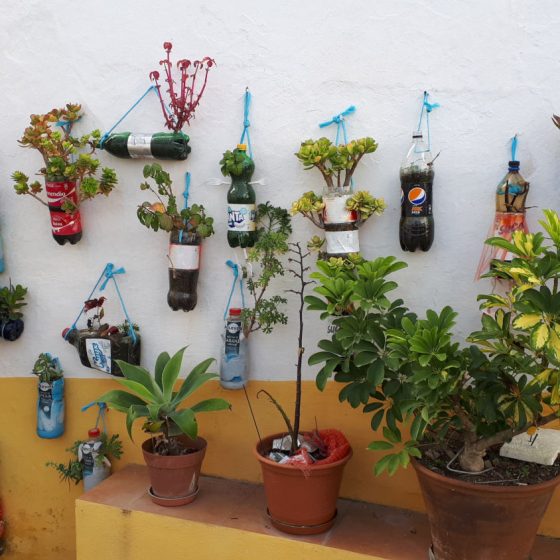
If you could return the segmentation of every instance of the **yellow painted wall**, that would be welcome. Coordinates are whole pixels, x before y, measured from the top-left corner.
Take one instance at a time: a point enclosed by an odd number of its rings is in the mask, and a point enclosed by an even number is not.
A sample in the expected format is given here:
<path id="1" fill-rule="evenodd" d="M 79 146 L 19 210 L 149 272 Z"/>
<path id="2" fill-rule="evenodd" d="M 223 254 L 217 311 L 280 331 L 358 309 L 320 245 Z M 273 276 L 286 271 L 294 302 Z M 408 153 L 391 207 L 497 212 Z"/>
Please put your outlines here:
<path id="1" fill-rule="evenodd" d="M 82 406 L 116 385 L 113 379 L 68 379 L 66 389 L 67 419 L 65 436 L 56 440 L 41 440 L 35 434 L 36 410 L 36 380 L 32 378 L 0 378 L 0 493 L 9 525 L 7 537 L 10 550 L 5 557 L 20 560 L 69 560 L 74 558 L 74 499 L 81 494 L 81 485 L 77 487 L 59 483 L 56 472 L 43 466 L 47 460 L 65 461 L 69 457 L 64 451 L 75 439 L 84 438 L 95 420 L 96 411 L 80 412 Z M 317 391 L 312 381 L 304 384 L 303 403 L 303 428 L 313 428 L 316 420 L 319 427 L 336 427 L 344 432 L 354 448 L 354 456 L 346 469 L 342 492 L 345 497 L 418 510 L 424 508 L 413 470 L 401 471 L 392 478 L 372 476 L 375 454 L 364 449 L 374 437 L 369 426 L 369 418 L 360 412 L 338 402 L 336 385 L 330 385 L 324 394 Z M 202 389 L 197 399 L 219 396 L 229 399 L 233 406 L 233 411 L 199 415 L 200 431 L 209 443 L 203 470 L 206 474 L 252 481 L 260 481 L 260 469 L 251 451 L 257 438 L 243 392 L 223 391 L 215 382 Z M 284 429 L 279 416 L 267 400 L 254 398 L 258 389 L 265 388 L 273 394 L 290 410 L 293 402 L 293 384 L 289 382 L 254 382 L 247 387 L 262 434 L 267 434 Z M 123 415 L 110 411 L 108 420 L 110 431 L 120 433 L 124 442 L 125 457 L 114 466 L 118 469 L 128 462 L 143 463 L 139 446 L 144 437 L 138 426 L 134 444 L 126 435 Z M 557 491 L 541 526 L 541 533 L 560 537 L 560 491 Z"/>

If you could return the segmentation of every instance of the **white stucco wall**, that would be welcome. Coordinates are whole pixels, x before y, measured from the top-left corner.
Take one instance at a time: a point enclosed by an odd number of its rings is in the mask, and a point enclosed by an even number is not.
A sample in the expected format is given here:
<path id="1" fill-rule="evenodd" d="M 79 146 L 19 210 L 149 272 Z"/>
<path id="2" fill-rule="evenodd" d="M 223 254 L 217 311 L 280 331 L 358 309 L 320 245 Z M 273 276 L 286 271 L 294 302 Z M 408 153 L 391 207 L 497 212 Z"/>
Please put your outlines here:
<path id="1" fill-rule="evenodd" d="M 59 356 L 68 376 L 96 376 L 95 372 L 80 365 L 76 352 L 59 334 L 71 322 L 106 261 L 128 269 L 120 283 L 132 317 L 142 328 L 144 365 L 152 367 L 158 352 L 189 344 L 193 361 L 219 354 L 223 310 L 232 275 L 223 263 L 234 256 L 225 239 L 225 188 L 206 185 L 207 179 L 218 176 L 221 153 L 237 143 L 241 131 L 243 91 L 248 84 L 254 96 L 251 118 L 256 167 L 255 179 L 266 178 L 267 186 L 257 188 L 258 199 L 287 206 L 305 190 L 323 188 L 318 172 L 304 172 L 293 154 L 302 139 L 321 136 L 317 124 L 354 103 L 358 112 L 347 121 L 350 137 L 373 135 L 380 147 L 356 172 L 356 185 L 385 198 L 389 209 L 360 230 L 364 256 L 394 255 L 409 262 L 408 270 L 398 273 L 401 295 L 417 310 L 449 304 L 461 313 L 457 333 L 461 337 L 478 326 L 477 292 L 490 289 L 487 281 L 473 284 L 473 276 L 494 210 L 494 188 L 506 169 L 509 137 L 518 132 L 522 171 L 531 182 L 529 224 L 535 228 L 541 207 L 558 208 L 560 134 L 549 121 L 553 111 L 560 112 L 560 6 L 556 0 L 472 0 L 468 2 L 441 0 L 336 2 L 332 0 L 267 2 L 121 0 L 88 2 L 26 0 L 2 3 L 0 22 L 0 65 L 2 80 L 0 115 L 0 216 L 8 271 L 0 276 L 0 285 L 11 279 L 30 287 L 25 332 L 17 343 L 0 342 L 0 376 L 27 376 L 38 352 L 49 351 Z M 9 176 L 15 168 L 31 173 L 41 164 L 37 152 L 19 148 L 16 142 L 32 113 L 40 113 L 70 101 L 83 103 L 86 116 L 75 131 L 109 127 L 149 85 L 148 75 L 163 55 L 162 42 L 173 41 L 175 58 L 213 56 L 219 65 L 211 72 L 207 90 L 190 130 L 192 153 L 186 162 L 166 164 L 181 192 L 184 171 L 192 171 L 191 201 L 204 203 L 215 218 L 217 234 L 205 243 L 197 309 L 190 313 L 172 312 L 167 305 L 167 235 L 147 230 L 138 223 L 134 209 L 145 198 L 138 188 L 144 161 L 119 160 L 102 153 L 103 163 L 117 169 L 120 184 L 111 197 L 83 204 L 84 237 L 78 245 L 59 247 L 51 238 L 48 212 L 31 198 L 15 197 Z M 416 122 L 423 89 L 442 105 L 432 118 L 433 146 L 442 153 L 437 162 L 434 198 L 436 238 L 430 253 L 403 254 L 398 243 L 400 185 L 397 172 Z M 254 378 L 291 379 L 295 357 L 295 317 L 292 306 L 292 323 L 269 336 L 256 335 L 252 340 Z M 149 97 L 119 130 L 154 132 L 164 130 L 156 97 Z M 326 328 L 315 316 L 306 318 L 309 351 Z M 306 241 L 317 230 L 300 217 L 294 219 L 294 240 Z"/>

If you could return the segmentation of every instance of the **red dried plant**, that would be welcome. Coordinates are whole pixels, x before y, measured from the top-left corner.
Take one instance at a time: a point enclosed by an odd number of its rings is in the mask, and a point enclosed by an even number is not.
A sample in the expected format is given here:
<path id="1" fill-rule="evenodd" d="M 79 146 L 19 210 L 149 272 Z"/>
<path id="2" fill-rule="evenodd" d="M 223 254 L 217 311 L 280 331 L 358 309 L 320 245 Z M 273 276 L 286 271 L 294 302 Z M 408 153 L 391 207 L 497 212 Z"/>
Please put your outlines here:
<path id="1" fill-rule="evenodd" d="M 177 93 L 176 83 L 173 77 L 173 64 L 170 59 L 170 55 L 172 48 L 172 43 L 166 41 L 163 46 L 167 54 L 165 59 L 158 62 L 165 68 L 165 81 L 168 85 L 169 104 L 167 106 L 163 98 L 159 79 L 161 74 L 157 71 L 150 72 L 150 79 L 155 82 L 161 104 L 166 126 L 175 132 L 179 132 L 185 124 L 189 124 L 205 90 L 209 71 L 216 63 L 211 57 L 205 57 L 200 60 L 191 61 L 187 59 L 177 60 L 177 67 L 180 72 L 180 89 Z M 202 86 L 196 91 L 198 72 L 204 73 Z"/>

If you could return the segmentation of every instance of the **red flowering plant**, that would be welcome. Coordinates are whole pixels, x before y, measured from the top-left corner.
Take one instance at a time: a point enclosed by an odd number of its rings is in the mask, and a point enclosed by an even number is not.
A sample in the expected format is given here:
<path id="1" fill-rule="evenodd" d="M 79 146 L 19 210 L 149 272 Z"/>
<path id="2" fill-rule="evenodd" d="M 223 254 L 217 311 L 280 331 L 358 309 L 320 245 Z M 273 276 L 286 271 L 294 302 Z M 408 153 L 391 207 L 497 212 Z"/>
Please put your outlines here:
<path id="1" fill-rule="evenodd" d="M 193 61 L 186 59 L 179 59 L 176 64 L 179 71 L 180 79 L 177 85 L 173 75 L 173 64 L 170 57 L 172 46 L 172 42 L 165 42 L 163 46 L 166 52 L 166 58 L 158 63 L 165 68 L 165 81 L 168 86 L 167 93 L 169 97 L 169 103 L 165 102 L 161 92 L 160 75 L 159 71 L 155 70 L 150 73 L 150 79 L 155 83 L 160 100 L 165 122 L 167 128 L 176 132 L 180 132 L 184 125 L 190 123 L 199 104 L 206 87 L 209 71 L 216 63 L 212 58 L 208 57 Z"/>

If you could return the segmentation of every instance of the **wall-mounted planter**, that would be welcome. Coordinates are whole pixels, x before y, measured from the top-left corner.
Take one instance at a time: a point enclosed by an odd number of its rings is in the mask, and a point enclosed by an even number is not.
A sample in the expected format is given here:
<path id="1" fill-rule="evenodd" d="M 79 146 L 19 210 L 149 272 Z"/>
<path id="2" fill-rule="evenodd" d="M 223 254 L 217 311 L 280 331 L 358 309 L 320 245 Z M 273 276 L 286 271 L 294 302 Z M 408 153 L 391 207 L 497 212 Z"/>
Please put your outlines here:
<path id="1" fill-rule="evenodd" d="M 152 158 L 164 160 L 186 160 L 192 148 L 188 144 L 189 140 L 189 136 L 181 132 L 171 133 L 166 132 L 150 134 L 140 134 L 128 132 L 110 134 L 103 142 L 103 149 L 116 157 L 129 159 L 146 158 Z"/>
<path id="2" fill-rule="evenodd" d="M 201 240 L 199 235 L 178 230 L 173 230 L 170 235 L 169 254 L 169 289 L 167 297 L 168 305 L 175 311 L 179 310 L 190 311 L 194 309 L 197 303 L 197 288 L 200 264 Z"/>
<path id="3" fill-rule="evenodd" d="M 11 342 L 16 341 L 22 334 L 24 330 L 24 324 L 23 320 L 19 319 L 15 320 L 0 321 L 0 336 L 5 340 Z"/>
<path id="4" fill-rule="evenodd" d="M 47 177 L 45 182 L 48 205 L 51 220 L 52 236 L 59 245 L 63 245 L 67 242 L 73 245 L 80 241 L 82 237 L 81 215 L 79 209 L 72 213 L 68 213 L 63 210 L 63 203 L 67 200 L 78 207 L 79 201 L 76 181 L 68 181 L 63 177 Z"/>
<path id="5" fill-rule="evenodd" d="M 64 432 L 64 416 L 65 412 L 64 401 L 64 379 L 60 378 L 50 382 L 43 381 L 39 381 L 38 387 L 37 426 L 37 433 L 39 437 L 46 439 L 52 439 L 60 437 Z"/>

